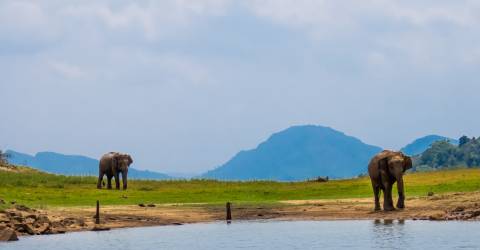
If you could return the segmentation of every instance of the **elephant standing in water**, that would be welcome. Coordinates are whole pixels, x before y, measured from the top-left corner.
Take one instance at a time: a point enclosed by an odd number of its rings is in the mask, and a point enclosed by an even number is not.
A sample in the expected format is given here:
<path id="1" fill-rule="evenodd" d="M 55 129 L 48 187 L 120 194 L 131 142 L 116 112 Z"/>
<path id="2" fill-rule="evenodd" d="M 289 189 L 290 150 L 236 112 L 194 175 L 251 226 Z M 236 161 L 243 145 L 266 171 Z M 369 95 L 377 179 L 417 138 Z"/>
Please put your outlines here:
<path id="1" fill-rule="evenodd" d="M 390 211 L 394 210 L 392 195 L 392 188 L 394 183 L 397 182 L 398 196 L 397 208 L 404 208 L 404 202 L 405 198 L 403 176 L 404 172 L 412 167 L 412 161 L 410 157 L 403 154 L 404 153 L 384 150 L 372 158 L 371 162 L 369 164 L 368 169 L 374 193 L 375 203 L 375 209 L 376 211 L 380 210 L 379 194 L 381 189 L 384 194 L 384 203 L 383 207 L 385 211 Z"/>
<path id="2" fill-rule="evenodd" d="M 127 189 L 127 185 L 128 167 L 133 161 L 130 155 L 116 152 L 109 152 L 111 153 L 104 154 L 101 158 L 99 164 L 99 176 L 97 186 L 100 190 L 102 187 L 103 176 L 106 175 L 108 183 L 106 188 L 110 189 L 112 188 L 111 181 L 112 177 L 116 178 L 115 179 L 116 189 L 120 189 L 120 183 L 119 174 L 122 173 L 123 186 L 123 190 Z"/>

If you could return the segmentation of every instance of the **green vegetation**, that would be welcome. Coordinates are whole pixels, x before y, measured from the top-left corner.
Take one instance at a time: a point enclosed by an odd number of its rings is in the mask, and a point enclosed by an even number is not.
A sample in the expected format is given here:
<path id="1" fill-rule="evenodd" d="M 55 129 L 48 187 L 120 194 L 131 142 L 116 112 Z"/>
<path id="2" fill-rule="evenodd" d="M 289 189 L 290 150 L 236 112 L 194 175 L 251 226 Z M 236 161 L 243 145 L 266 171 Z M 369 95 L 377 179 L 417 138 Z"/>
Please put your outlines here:
<path id="1" fill-rule="evenodd" d="M 6 153 L 4 153 L 1 149 L 0 151 L 0 164 L 4 164 L 3 165 L 7 164 L 7 159 L 9 155 Z"/>
<path id="2" fill-rule="evenodd" d="M 435 169 L 448 168 L 460 166 L 468 166 L 466 167 L 480 166 L 480 139 L 470 138 L 463 136 L 459 139 L 459 147 L 445 141 L 440 141 L 433 143 L 431 147 L 418 157 L 415 161 L 420 170 L 431 168 Z"/>
<path id="3" fill-rule="evenodd" d="M 101 200 L 102 204 L 174 203 L 222 203 L 226 201 L 252 203 L 270 203 L 282 200 L 322 199 L 372 197 L 372 192 L 368 177 L 344 180 L 331 180 L 327 182 L 276 182 L 262 181 L 240 182 L 225 182 L 209 180 L 195 180 L 157 181 L 131 180 L 128 191 L 107 190 L 96 190 L 96 178 L 54 175 L 41 172 L 28 168 L 18 168 L 17 171 L 0 171 L 0 197 L 8 202 L 13 201 L 34 207 L 43 208 L 65 206 L 93 206 L 96 200 Z M 424 196 L 430 191 L 437 193 L 452 192 L 463 192 L 480 190 L 480 169 L 462 169 L 458 170 L 438 171 L 433 172 L 408 174 L 405 178 L 407 196 Z"/>

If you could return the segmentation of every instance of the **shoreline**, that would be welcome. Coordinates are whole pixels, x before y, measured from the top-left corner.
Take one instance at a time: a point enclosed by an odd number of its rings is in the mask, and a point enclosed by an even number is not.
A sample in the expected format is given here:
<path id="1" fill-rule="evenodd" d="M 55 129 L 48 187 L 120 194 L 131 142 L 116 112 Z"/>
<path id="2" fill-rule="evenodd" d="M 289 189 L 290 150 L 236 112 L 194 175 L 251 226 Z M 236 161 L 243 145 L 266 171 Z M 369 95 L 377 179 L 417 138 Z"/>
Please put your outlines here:
<path id="1" fill-rule="evenodd" d="M 405 209 L 388 212 L 374 211 L 372 198 L 321 200 L 298 200 L 282 201 L 271 204 L 238 204 L 232 203 L 232 221 L 277 220 L 286 221 L 359 220 L 476 220 L 480 220 L 480 192 L 442 194 L 424 197 L 407 197 Z M 61 207 L 44 210 L 36 210 L 19 205 L 0 214 L 0 226 L 13 228 L 19 236 L 42 234 L 53 234 L 84 231 L 101 230 L 141 227 L 190 224 L 191 223 L 215 222 L 226 221 L 225 205 L 197 204 L 159 204 L 152 207 L 134 205 L 100 206 L 100 225 L 95 226 L 95 207 Z"/>

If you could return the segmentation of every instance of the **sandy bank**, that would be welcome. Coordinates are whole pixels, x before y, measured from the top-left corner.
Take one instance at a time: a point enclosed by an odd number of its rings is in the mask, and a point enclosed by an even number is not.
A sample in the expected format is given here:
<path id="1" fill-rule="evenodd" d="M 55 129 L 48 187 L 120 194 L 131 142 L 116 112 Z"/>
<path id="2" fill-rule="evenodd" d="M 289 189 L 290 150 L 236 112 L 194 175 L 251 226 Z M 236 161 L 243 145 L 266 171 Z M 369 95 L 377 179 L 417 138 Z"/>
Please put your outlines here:
<path id="1" fill-rule="evenodd" d="M 232 203 L 232 214 L 233 220 L 250 220 L 261 219 L 284 220 L 315 220 L 378 219 L 413 219 L 448 220 L 480 220 L 480 192 L 471 192 L 469 193 L 456 193 L 419 197 L 407 198 L 406 209 L 389 212 L 374 212 L 372 198 L 329 200 L 313 200 L 285 201 L 268 205 L 247 205 Z M 161 204 L 154 207 L 141 207 L 137 205 L 125 206 L 101 206 L 101 223 L 102 227 L 115 228 L 166 225 L 178 225 L 189 223 L 217 221 L 225 219 L 225 207 L 220 205 L 196 204 Z M 46 210 L 33 210 L 20 207 L 17 209 L 10 209 L 0 214 L 0 225 L 15 229 L 19 235 L 61 233 L 75 231 L 93 230 L 95 224 L 95 207 L 77 207 L 53 208 Z"/>

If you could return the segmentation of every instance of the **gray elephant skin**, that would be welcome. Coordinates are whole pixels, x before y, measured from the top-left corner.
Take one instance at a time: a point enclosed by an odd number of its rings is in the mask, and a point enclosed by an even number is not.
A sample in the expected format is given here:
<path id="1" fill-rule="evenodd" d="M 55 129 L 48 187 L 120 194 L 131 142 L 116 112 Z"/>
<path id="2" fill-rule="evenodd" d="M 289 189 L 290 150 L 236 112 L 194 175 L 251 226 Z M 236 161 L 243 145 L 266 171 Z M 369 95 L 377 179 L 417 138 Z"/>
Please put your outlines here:
<path id="1" fill-rule="evenodd" d="M 100 160 L 99 165 L 99 174 L 97 186 L 98 189 L 101 189 L 102 187 L 103 176 L 106 175 L 108 183 L 106 188 L 110 189 L 112 188 L 111 181 L 112 177 L 115 178 L 116 189 L 120 189 L 120 181 L 119 176 L 122 175 L 123 185 L 123 189 L 125 190 L 127 189 L 128 171 L 129 166 L 133 163 L 133 161 L 130 155 L 116 152 L 110 152 L 103 155 Z"/>
<path id="2" fill-rule="evenodd" d="M 384 200 L 383 207 L 385 211 L 390 211 L 394 210 L 392 195 L 392 189 L 395 182 L 397 183 L 398 197 L 397 208 L 403 209 L 405 206 L 405 197 L 403 176 L 406 170 L 412 168 L 412 161 L 410 157 L 405 155 L 401 152 L 399 152 L 384 150 L 372 158 L 369 164 L 368 170 L 373 189 L 375 202 L 375 210 L 377 211 L 381 209 L 379 200 L 380 190 L 382 190 L 384 195 Z"/>

